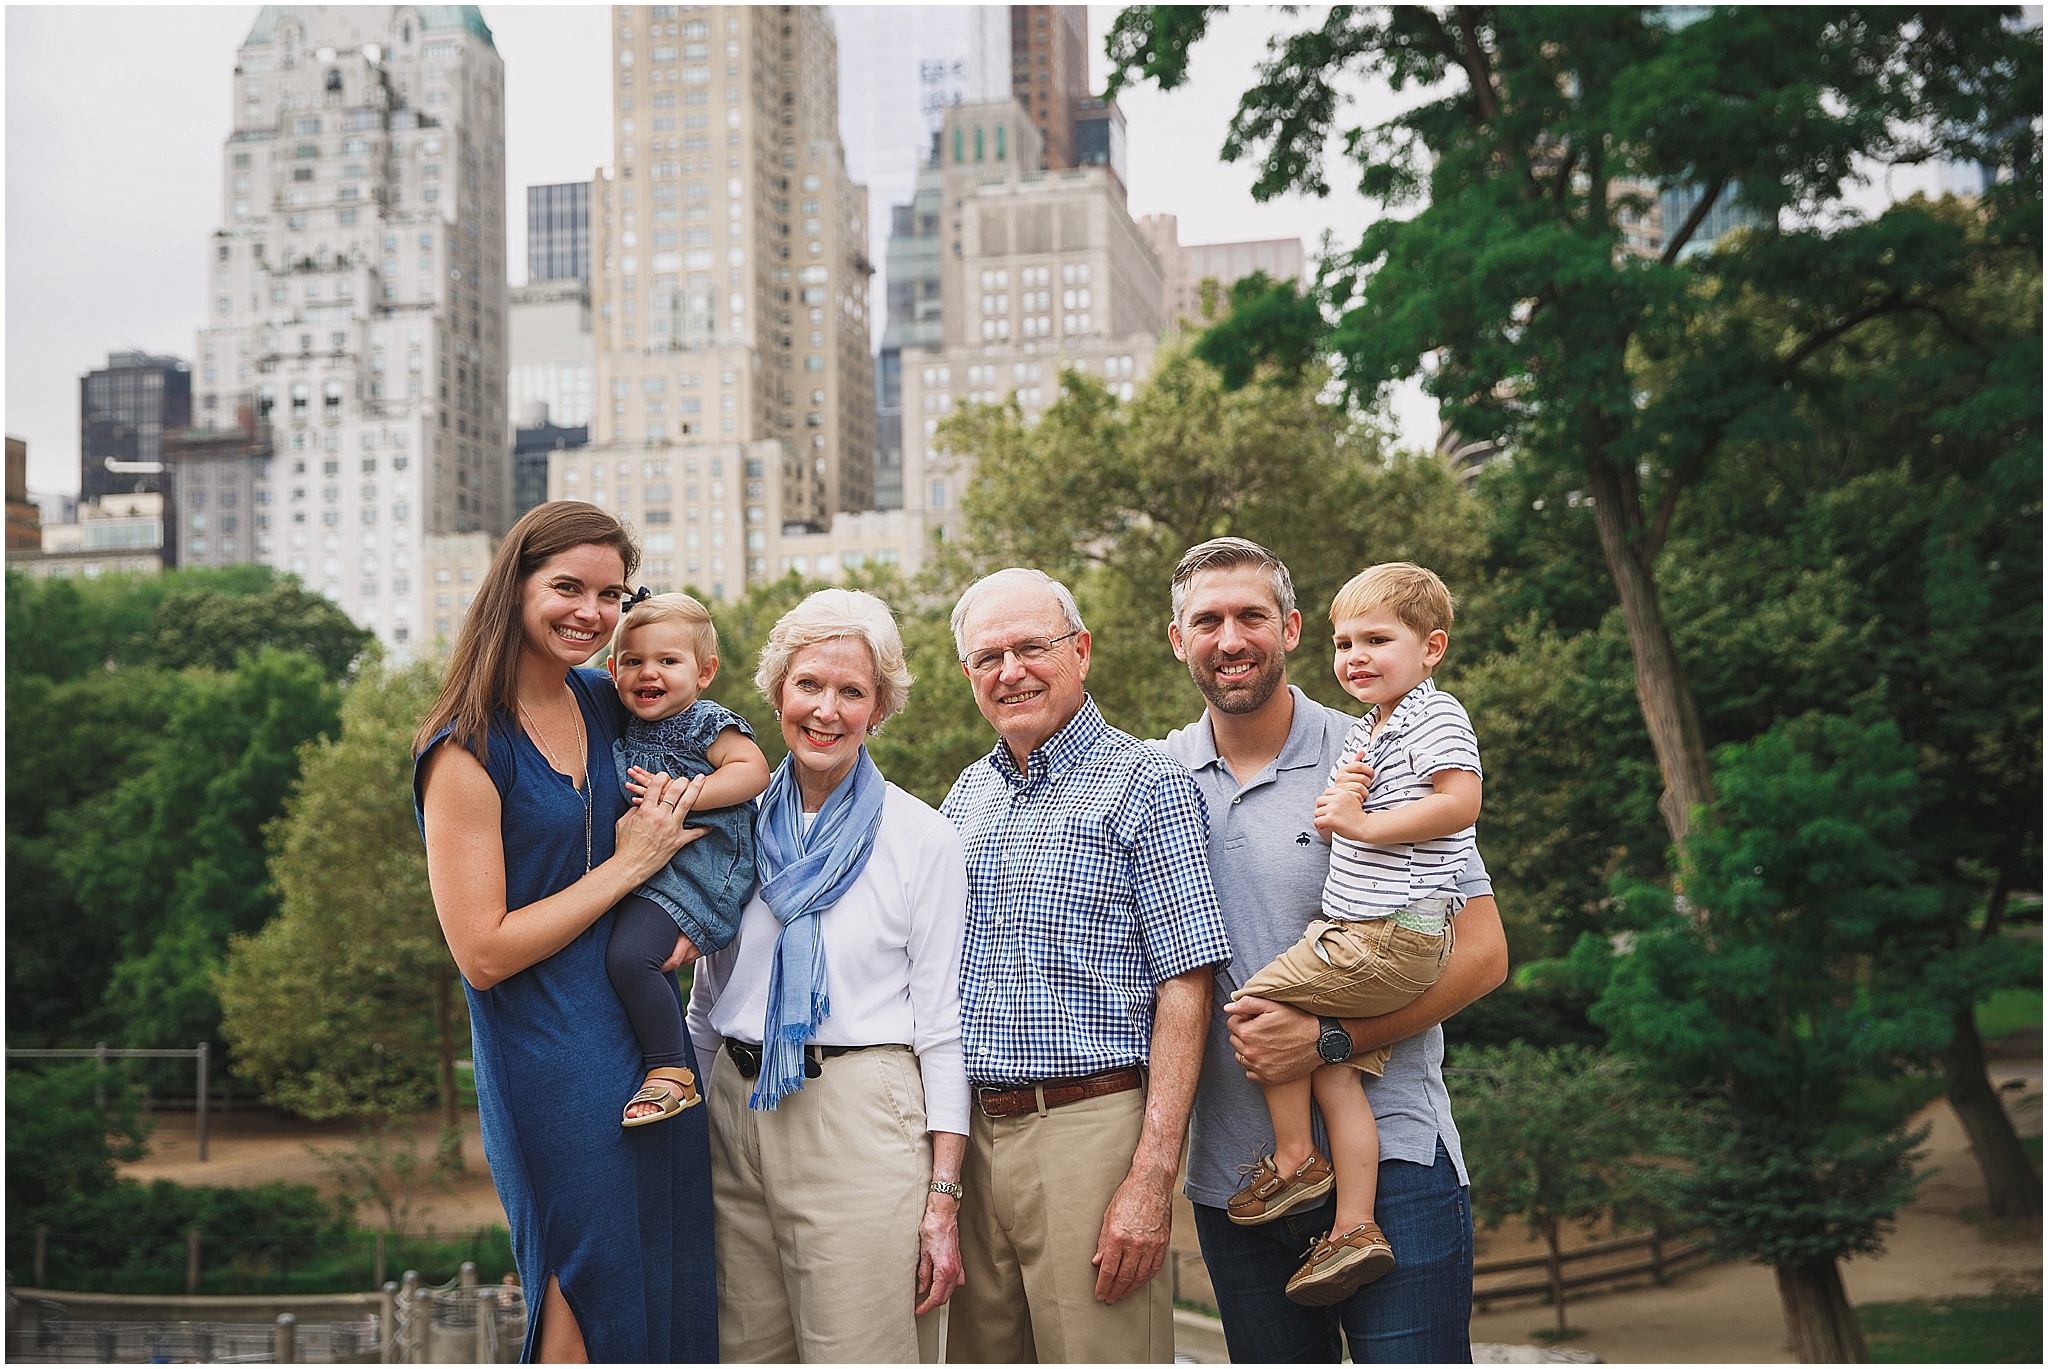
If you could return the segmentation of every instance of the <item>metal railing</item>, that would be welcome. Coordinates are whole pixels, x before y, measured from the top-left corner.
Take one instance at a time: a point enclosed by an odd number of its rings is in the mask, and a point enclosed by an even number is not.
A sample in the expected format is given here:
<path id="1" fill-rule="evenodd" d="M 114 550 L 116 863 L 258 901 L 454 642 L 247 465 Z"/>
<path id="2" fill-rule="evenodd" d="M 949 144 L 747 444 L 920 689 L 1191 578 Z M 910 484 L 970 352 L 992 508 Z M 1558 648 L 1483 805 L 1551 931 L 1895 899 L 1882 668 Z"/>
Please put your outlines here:
<path id="1" fill-rule="evenodd" d="M 194 1059 L 196 1074 L 196 1115 L 197 1159 L 202 1162 L 208 1161 L 208 1102 L 209 1043 L 203 1042 L 190 1049 L 148 1048 L 111 1048 L 104 1041 L 91 1048 L 7 1048 L 7 1060 L 28 1059 L 96 1059 L 104 1076 L 107 1063 L 113 1059 Z M 96 1088 L 95 1105 L 105 1108 L 104 1084 Z"/>

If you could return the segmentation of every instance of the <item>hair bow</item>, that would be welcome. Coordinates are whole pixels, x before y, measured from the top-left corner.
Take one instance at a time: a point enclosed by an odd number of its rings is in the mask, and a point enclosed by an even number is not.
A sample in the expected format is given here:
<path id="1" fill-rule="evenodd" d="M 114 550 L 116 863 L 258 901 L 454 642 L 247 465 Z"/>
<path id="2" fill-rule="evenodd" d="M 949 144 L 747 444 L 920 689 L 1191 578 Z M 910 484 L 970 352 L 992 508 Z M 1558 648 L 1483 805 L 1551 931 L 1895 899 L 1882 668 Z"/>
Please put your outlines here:
<path id="1" fill-rule="evenodd" d="M 627 611 L 635 605 L 652 597 L 652 592 L 647 586 L 642 586 L 635 592 L 627 594 L 621 601 L 621 614 Z"/>

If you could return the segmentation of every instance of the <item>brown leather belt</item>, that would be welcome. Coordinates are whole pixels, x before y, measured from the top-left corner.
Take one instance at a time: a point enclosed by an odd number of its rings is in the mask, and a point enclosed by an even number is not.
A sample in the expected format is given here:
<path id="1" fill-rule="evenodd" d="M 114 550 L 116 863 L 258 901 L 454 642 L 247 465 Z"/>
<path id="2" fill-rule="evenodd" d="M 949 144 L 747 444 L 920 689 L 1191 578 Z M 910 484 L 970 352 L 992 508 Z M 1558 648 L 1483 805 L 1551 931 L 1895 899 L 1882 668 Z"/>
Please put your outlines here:
<path id="1" fill-rule="evenodd" d="M 974 1090 L 977 1103 L 984 1116 L 995 1119 L 1042 1111 L 1075 1102 L 1141 1088 L 1145 1082 L 1142 1066 L 1132 1065 L 1077 1078 L 1049 1079 L 1034 1084 L 1009 1087 L 976 1086 Z"/>

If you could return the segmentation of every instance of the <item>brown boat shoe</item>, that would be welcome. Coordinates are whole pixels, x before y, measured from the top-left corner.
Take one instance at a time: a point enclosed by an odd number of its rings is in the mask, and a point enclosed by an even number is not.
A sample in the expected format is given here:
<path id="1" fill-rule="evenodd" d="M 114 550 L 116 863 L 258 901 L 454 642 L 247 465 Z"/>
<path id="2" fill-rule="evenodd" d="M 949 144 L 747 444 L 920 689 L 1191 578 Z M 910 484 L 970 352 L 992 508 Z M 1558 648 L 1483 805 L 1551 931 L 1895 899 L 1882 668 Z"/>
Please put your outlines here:
<path id="1" fill-rule="evenodd" d="M 1334 1233 L 1318 1241 L 1305 1264 L 1289 1279 L 1284 1292 L 1290 1300 L 1305 1306 L 1327 1306 L 1343 1301 L 1354 1291 L 1394 1270 L 1397 1261 L 1378 1224 L 1368 1220 L 1340 1234 Z"/>
<path id="2" fill-rule="evenodd" d="M 1322 1199 L 1335 1186 L 1332 1165 L 1322 1154 L 1312 1151 L 1309 1158 L 1289 1177 L 1280 1176 L 1273 1155 L 1261 1155 L 1255 1166 L 1240 1168 L 1250 1176 L 1244 1186 L 1228 1200 L 1227 1213 L 1230 1222 L 1241 1225 L 1256 1225 L 1271 1222 Z"/>

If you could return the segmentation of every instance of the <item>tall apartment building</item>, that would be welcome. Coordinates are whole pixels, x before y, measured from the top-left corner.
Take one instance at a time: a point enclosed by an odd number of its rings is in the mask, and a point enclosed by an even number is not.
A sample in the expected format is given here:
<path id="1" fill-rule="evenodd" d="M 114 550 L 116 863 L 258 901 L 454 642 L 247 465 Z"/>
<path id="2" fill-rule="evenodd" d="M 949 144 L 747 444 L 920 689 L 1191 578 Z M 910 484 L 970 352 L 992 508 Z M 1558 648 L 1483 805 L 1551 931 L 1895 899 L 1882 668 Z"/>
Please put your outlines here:
<path id="1" fill-rule="evenodd" d="M 1080 102 L 1089 96 L 1085 6 L 1010 6 L 1012 81 L 1012 95 L 1033 119 L 1045 151 L 1045 165 L 1054 170 L 1076 167 L 1075 117 Z"/>
<path id="2" fill-rule="evenodd" d="M 166 532 L 174 529 L 181 534 L 175 547 L 167 545 L 166 562 L 177 567 L 219 567 L 255 561 L 256 519 L 274 515 L 269 474 L 274 456 L 270 427 L 244 403 L 232 428 L 181 429 L 167 435 L 164 442 Z"/>
<path id="3" fill-rule="evenodd" d="M 615 175 L 593 185 L 598 400 L 593 441 L 606 447 L 737 444 L 762 471 L 738 488 L 760 491 L 746 506 L 747 544 L 715 580 L 733 591 L 768 571 L 769 526 L 825 528 L 838 511 L 868 508 L 873 498 L 874 394 L 869 335 L 866 191 L 849 176 L 837 129 L 837 53 L 832 21 L 821 7 L 614 6 Z"/>
<path id="4" fill-rule="evenodd" d="M 27 487 L 27 445 L 25 440 L 10 435 L 5 437 L 6 553 L 39 550 L 41 545 L 41 525 L 38 507 L 30 499 Z"/>
<path id="5" fill-rule="evenodd" d="M 269 428 L 275 453 L 254 478 L 250 558 L 299 576 L 402 655 L 425 638 L 421 580 L 430 539 L 452 536 L 482 543 L 508 525 L 511 498 L 506 407 L 504 77 L 490 31 L 475 6 L 265 6 L 236 55 L 234 128 L 223 149 L 223 226 L 209 246 L 210 322 L 199 333 L 196 427 L 228 428 L 246 398 Z"/>
<path id="6" fill-rule="evenodd" d="M 891 224 L 880 207 L 906 202 L 913 196 L 918 175 L 930 159 L 930 145 L 949 105 L 1002 99 L 1011 89 L 1010 16 L 1006 6 L 956 5 L 832 5 L 831 12 L 840 53 L 840 130 L 851 175 L 868 188 L 873 212 L 869 236 L 871 260 L 884 259 Z M 886 312 L 878 278 L 871 293 L 871 323 L 879 323 Z"/>
<path id="7" fill-rule="evenodd" d="M 1162 265 L 1165 313 L 1169 322 L 1202 323 L 1202 282 L 1214 280 L 1225 292 L 1233 284 L 1259 270 L 1272 280 L 1304 280 L 1307 260 L 1299 238 L 1203 244 L 1180 244 L 1177 215 L 1145 215 L 1138 223 Z"/>
<path id="8" fill-rule="evenodd" d="M 840 518 L 827 533 L 782 537 L 778 569 L 835 576 L 845 567 L 875 561 L 917 568 L 933 533 L 956 523 L 960 497 L 973 473 L 968 455 L 946 450 L 936 437 L 940 422 L 967 404 L 1015 401 L 1028 422 L 1057 399 L 1062 368 L 1098 376 L 1119 398 L 1129 399 L 1151 364 L 1163 326 L 1161 266 L 1128 213 L 1122 182 L 1104 166 L 1047 171 L 1035 120 L 1016 101 L 950 107 L 939 137 L 937 221 L 912 215 L 910 244 L 935 232 L 940 302 L 936 341 L 909 342 L 913 328 L 930 329 L 929 315 L 904 330 L 900 359 L 903 508 Z"/>
<path id="9" fill-rule="evenodd" d="M 131 351 L 110 353 L 107 366 L 84 375 L 80 383 L 81 499 L 92 503 L 108 493 L 159 492 L 164 433 L 187 426 L 191 419 L 192 378 L 190 365 L 179 358 Z"/>
<path id="10" fill-rule="evenodd" d="M 904 508 L 902 425 L 901 356 L 905 347 L 931 347 L 942 343 L 941 220 L 945 203 L 944 173 L 937 160 L 938 131 L 934 131 L 932 159 L 919 171 L 910 203 L 893 205 L 885 263 L 887 315 L 876 363 L 877 400 L 875 510 L 886 511 Z"/>
<path id="11" fill-rule="evenodd" d="M 585 282 L 571 278 L 530 283 L 508 290 L 506 413 L 513 426 L 527 426 L 535 403 L 546 406 L 546 420 L 562 426 L 586 426 L 595 408 L 595 349 L 589 288 Z"/>
<path id="12" fill-rule="evenodd" d="M 587 282 L 590 275 L 590 245 L 589 182 L 560 183 L 527 187 L 527 279 L 529 283 L 571 280 Z"/>

